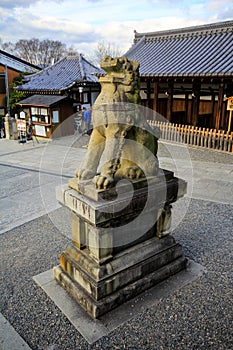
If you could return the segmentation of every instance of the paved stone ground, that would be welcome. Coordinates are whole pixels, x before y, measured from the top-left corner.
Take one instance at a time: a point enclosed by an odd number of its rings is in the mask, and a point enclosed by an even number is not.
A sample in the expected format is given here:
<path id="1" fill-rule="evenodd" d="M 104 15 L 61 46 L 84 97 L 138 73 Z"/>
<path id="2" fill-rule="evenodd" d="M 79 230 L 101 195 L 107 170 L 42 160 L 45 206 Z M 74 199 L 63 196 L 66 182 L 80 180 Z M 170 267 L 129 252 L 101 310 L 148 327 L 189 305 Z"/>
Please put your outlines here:
<path id="1" fill-rule="evenodd" d="M 174 219 L 172 234 L 183 246 L 186 256 L 205 267 L 206 271 L 202 277 L 148 308 L 142 308 L 141 313 L 134 315 L 132 304 L 131 319 L 92 345 L 89 345 L 81 335 L 47 296 L 33 281 L 33 276 L 50 269 L 59 263 L 59 255 L 69 242 L 69 222 L 65 210 L 56 204 L 54 186 L 67 182 L 67 177 L 72 176 L 75 168 L 81 164 L 86 149 L 82 147 L 88 140 L 84 138 L 67 137 L 47 143 L 19 145 L 16 141 L 0 140 L 1 189 L 1 233 L 0 237 L 1 249 L 1 312 L 18 334 L 33 350 L 122 349 L 196 349 L 229 350 L 233 348 L 232 309 L 232 253 L 233 247 L 232 236 L 233 218 L 232 209 L 233 155 L 215 151 L 193 148 L 165 143 L 159 143 L 159 158 L 161 166 L 174 171 L 177 175 L 189 181 L 188 195 L 174 205 Z"/>

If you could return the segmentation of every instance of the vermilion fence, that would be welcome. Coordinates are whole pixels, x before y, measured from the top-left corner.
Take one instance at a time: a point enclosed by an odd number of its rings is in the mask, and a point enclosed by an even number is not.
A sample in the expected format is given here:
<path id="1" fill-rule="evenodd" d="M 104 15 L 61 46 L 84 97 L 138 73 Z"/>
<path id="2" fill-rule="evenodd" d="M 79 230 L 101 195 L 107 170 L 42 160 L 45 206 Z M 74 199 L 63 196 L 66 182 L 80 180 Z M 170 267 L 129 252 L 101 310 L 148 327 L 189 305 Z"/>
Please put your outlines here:
<path id="1" fill-rule="evenodd" d="M 218 130 L 198 127 L 183 125 L 169 123 L 149 120 L 148 121 L 152 128 L 155 127 L 160 127 L 160 139 L 176 142 L 179 142 L 191 145 L 209 148 L 215 149 L 227 152 L 233 152 L 233 132 L 229 132 L 222 130 Z"/>

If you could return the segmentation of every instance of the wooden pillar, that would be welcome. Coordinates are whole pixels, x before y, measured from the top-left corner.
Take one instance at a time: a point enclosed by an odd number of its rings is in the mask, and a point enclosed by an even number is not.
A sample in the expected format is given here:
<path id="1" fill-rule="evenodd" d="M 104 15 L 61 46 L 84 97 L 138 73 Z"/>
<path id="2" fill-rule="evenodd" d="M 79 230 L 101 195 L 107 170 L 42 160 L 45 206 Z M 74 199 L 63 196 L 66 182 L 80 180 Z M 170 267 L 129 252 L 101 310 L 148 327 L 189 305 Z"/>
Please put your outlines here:
<path id="1" fill-rule="evenodd" d="M 215 129 L 217 129 L 217 131 L 220 127 L 221 123 L 220 123 L 222 115 L 223 100 L 224 96 L 224 84 L 222 83 L 220 84 L 219 85 L 219 90 L 218 99 L 217 114 L 215 120 Z"/>
<path id="2" fill-rule="evenodd" d="M 191 115 L 192 122 L 191 120 L 192 125 L 197 126 L 198 122 L 199 109 L 200 99 L 200 83 L 195 82 L 194 84 L 193 82 L 192 95 L 192 117 Z"/>
<path id="3" fill-rule="evenodd" d="M 150 105 L 150 81 L 148 78 L 146 82 L 147 84 L 147 100 L 146 104 L 149 109 Z"/>
<path id="4" fill-rule="evenodd" d="M 167 106 L 167 120 L 170 121 L 172 120 L 172 114 L 173 98 L 173 82 L 169 82 L 169 85 L 167 93 L 168 93 Z"/>
<path id="5" fill-rule="evenodd" d="M 187 124 L 187 122 L 190 123 L 188 110 L 189 104 L 189 93 L 187 92 L 185 92 L 185 121 L 182 121 L 182 124 Z"/>
<path id="6" fill-rule="evenodd" d="M 156 112 L 158 112 L 158 82 L 155 82 L 154 85 L 154 93 L 153 106 L 153 110 Z"/>
<path id="7" fill-rule="evenodd" d="M 214 124 L 214 115 L 215 99 L 215 94 L 213 91 L 211 94 L 211 120 L 210 125 L 211 129 Z"/>

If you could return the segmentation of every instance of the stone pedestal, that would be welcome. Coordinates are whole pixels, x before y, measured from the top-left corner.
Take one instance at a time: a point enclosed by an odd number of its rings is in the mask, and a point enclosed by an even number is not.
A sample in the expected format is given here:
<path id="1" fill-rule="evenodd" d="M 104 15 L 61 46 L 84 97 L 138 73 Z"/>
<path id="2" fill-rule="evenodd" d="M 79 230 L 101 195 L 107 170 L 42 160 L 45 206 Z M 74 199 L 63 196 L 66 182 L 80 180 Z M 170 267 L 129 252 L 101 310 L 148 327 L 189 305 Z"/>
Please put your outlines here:
<path id="1" fill-rule="evenodd" d="M 11 136 L 10 129 L 10 118 L 9 114 L 6 114 L 5 119 L 5 131 L 6 139 L 10 140 Z"/>
<path id="2" fill-rule="evenodd" d="M 78 182 L 77 179 L 71 179 L 68 187 L 62 187 L 57 190 L 57 197 L 58 201 L 72 211 L 72 245 L 61 254 L 60 265 L 54 268 L 54 275 L 56 279 L 76 300 L 92 318 L 97 318 L 131 298 L 185 268 L 187 261 L 183 254 L 182 248 L 172 236 L 168 235 L 171 218 L 171 204 L 186 193 L 186 181 L 175 178 L 172 172 L 160 170 L 159 176 L 132 182 L 122 181 L 114 188 L 97 191 L 91 181 Z"/>

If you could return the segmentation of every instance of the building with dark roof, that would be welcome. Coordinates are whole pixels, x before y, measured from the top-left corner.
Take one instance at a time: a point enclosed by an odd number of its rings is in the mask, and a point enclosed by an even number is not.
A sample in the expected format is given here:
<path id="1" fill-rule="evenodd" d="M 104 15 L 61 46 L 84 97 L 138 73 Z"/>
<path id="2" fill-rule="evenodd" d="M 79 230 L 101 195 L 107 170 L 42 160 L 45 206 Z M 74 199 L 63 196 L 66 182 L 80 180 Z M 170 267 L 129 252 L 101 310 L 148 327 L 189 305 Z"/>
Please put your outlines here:
<path id="1" fill-rule="evenodd" d="M 35 74 L 25 77 L 27 79 L 24 84 L 18 87 L 17 90 L 30 94 L 43 94 L 68 95 L 74 99 L 78 103 L 92 105 L 100 90 L 100 85 L 98 82 L 98 75 L 103 74 L 103 70 L 95 66 L 91 63 L 81 54 L 77 55 L 69 55 L 63 58 L 51 66 Z"/>
<path id="2" fill-rule="evenodd" d="M 233 37 L 233 20 L 211 24 L 171 30 L 143 33 L 135 33 L 134 44 L 126 54 L 128 58 L 138 61 L 140 65 L 141 89 L 142 104 L 163 115 L 167 120 L 172 122 L 214 128 L 226 128 L 229 112 L 226 108 L 226 98 L 233 95 L 233 57 L 232 53 Z"/>
<path id="3" fill-rule="evenodd" d="M 74 133 L 74 111 L 73 102 L 68 96 L 54 95 L 53 94 L 47 95 L 36 95 L 36 94 L 26 98 L 22 100 L 18 103 L 21 107 L 21 111 L 19 115 L 19 119 L 23 119 L 27 121 L 27 124 L 33 125 L 32 126 L 33 135 L 47 138 L 54 137 L 69 135 Z"/>
<path id="4" fill-rule="evenodd" d="M 56 136 L 75 132 L 73 120 L 77 117 L 78 111 L 82 110 L 82 106 L 88 107 L 92 106 L 100 91 L 100 85 L 98 81 L 98 76 L 105 73 L 102 69 L 95 66 L 91 63 L 81 54 L 71 54 L 52 65 L 35 74 L 29 76 L 25 76 L 25 83 L 17 87 L 17 90 L 32 96 L 19 102 L 21 109 L 24 113 L 22 116 L 26 116 L 31 120 L 33 128 L 34 135 L 45 137 L 55 136 L 54 132 L 56 129 Z M 57 100 L 56 104 L 52 103 L 53 100 Z"/>
<path id="5" fill-rule="evenodd" d="M 6 97 L 11 90 L 10 86 L 14 79 L 16 77 L 21 73 L 33 73 L 39 71 L 40 69 L 39 67 L 34 65 L 8 53 L 8 52 L 1 50 L 0 51 L 0 108 L 2 109 L 2 113 L 5 114 L 7 106 L 7 104 Z M 9 105 L 8 108 L 9 110 Z"/>

